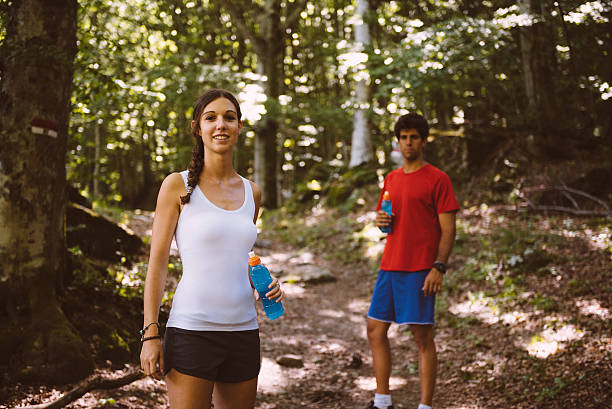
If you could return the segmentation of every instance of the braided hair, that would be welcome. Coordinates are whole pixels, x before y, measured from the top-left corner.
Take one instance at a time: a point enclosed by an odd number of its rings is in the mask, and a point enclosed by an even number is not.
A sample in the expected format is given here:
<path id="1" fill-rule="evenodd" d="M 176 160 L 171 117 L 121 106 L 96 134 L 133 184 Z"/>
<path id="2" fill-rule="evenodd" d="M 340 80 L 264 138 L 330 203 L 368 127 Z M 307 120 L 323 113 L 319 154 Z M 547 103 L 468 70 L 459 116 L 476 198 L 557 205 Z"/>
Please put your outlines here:
<path id="1" fill-rule="evenodd" d="M 193 116 L 193 120 L 195 124 L 192 129 L 192 135 L 195 141 L 192 152 L 192 158 L 189 164 L 188 169 L 187 191 L 186 195 L 180 197 L 182 205 L 190 202 L 190 197 L 193 191 L 198 184 L 200 175 L 204 166 L 204 146 L 202 138 L 200 134 L 200 119 L 206 106 L 218 98 L 226 98 L 235 106 L 237 113 L 238 120 L 241 121 L 241 112 L 239 104 L 237 100 L 231 92 L 223 89 L 210 89 L 200 96 L 194 107 Z"/>

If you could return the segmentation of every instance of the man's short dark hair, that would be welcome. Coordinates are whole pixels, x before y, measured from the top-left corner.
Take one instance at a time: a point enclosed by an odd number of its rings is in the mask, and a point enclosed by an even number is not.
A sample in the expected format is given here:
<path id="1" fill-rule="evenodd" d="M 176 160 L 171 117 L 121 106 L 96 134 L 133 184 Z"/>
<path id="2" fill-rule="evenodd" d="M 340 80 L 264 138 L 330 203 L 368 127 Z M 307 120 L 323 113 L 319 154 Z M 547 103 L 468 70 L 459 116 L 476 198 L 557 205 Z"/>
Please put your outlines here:
<path id="1" fill-rule="evenodd" d="M 409 114 L 402 115 L 397 121 L 394 127 L 395 136 L 399 139 L 401 130 L 416 129 L 423 140 L 425 140 L 429 135 L 429 126 L 427 120 L 421 115 L 414 113 L 407 113 Z"/>

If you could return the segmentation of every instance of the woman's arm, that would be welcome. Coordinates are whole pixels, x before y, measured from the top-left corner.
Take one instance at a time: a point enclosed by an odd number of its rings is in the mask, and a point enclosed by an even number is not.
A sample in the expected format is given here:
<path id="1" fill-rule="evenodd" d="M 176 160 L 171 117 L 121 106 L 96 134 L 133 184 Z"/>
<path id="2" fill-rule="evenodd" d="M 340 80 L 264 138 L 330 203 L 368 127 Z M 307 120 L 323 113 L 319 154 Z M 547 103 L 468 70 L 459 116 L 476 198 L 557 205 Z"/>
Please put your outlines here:
<path id="1" fill-rule="evenodd" d="M 272 290 L 265 295 L 270 299 L 276 299 L 276 302 L 281 302 L 283 295 L 278 279 L 273 276 L 272 275 L 273 281 L 269 286 Z M 255 210 L 253 222 L 256 223 L 259 215 L 259 211 L 261 202 L 262 193 L 260 188 L 254 182 L 250 182 L 252 188 L 255 206 Z M 254 295 L 256 299 L 260 299 L 257 291 L 254 291 Z M 253 289 L 254 287 L 251 278 L 249 273 L 249 280 Z"/>
<path id="2" fill-rule="evenodd" d="M 151 323 L 157 323 L 168 270 L 169 250 L 176 227 L 180 210 L 180 196 L 185 193 L 184 183 L 180 174 L 175 173 L 166 177 L 159 191 L 155 212 L 152 234 L 150 254 L 144 290 L 144 319 L 143 328 L 147 327 L 142 338 L 146 338 L 159 335 L 159 326 Z M 161 339 L 152 339 L 143 342 L 141 354 L 141 365 L 145 374 L 158 377 L 163 370 L 163 358 L 161 354 Z"/>

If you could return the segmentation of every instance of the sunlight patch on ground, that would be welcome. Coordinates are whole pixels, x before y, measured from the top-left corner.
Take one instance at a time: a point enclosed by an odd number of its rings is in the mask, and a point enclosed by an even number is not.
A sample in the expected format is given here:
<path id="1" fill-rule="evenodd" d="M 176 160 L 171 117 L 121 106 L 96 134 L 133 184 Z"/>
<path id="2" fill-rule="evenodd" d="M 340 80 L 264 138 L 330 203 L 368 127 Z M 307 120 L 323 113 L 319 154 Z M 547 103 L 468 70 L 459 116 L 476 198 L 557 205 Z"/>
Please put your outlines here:
<path id="1" fill-rule="evenodd" d="M 263 264 L 267 265 L 275 263 L 284 263 L 286 262 L 293 257 L 293 254 L 282 252 L 274 252 L 272 253 L 271 253 L 267 256 L 260 256 L 260 258 Z"/>
<path id="2" fill-rule="evenodd" d="M 553 230 L 556 233 L 568 238 L 584 238 L 591 248 L 595 250 L 604 250 L 609 249 L 612 245 L 612 232 L 609 227 L 604 227 L 600 230 L 594 230 L 590 228 L 586 228 L 583 226 L 576 225 L 572 219 L 565 219 L 562 223 L 564 228 Z"/>
<path id="3" fill-rule="evenodd" d="M 367 377 L 359 376 L 355 381 L 356 386 L 361 389 L 367 391 L 372 391 L 376 390 L 376 381 L 375 377 Z M 391 390 L 399 389 L 400 388 L 407 384 L 407 380 L 404 378 L 391 376 L 389 385 Z"/>
<path id="4" fill-rule="evenodd" d="M 283 283 L 282 286 L 282 290 L 286 296 L 296 297 L 300 297 L 304 295 L 306 291 L 305 290 L 302 286 L 294 284 L 288 283 Z"/>
<path id="5" fill-rule="evenodd" d="M 357 218 L 357 222 L 365 224 L 374 222 L 376 219 L 376 212 L 374 211 L 369 211 L 362 215 Z"/>
<path id="6" fill-rule="evenodd" d="M 407 332 L 403 331 L 406 327 L 406 325 L 402 325 L 402 326 L 394 324 L 393 324 L 389 326 L 388 334 L 388 338 L 391 339 L 401 338 L 402 334 L 401 335 L 400 330 L 409 337 L 411 336 L 409 332 Z"/>
<path id="7" fill-rule="evenodd" d="M 369 308 L 370 302 L 371 301 L 360 300 L 356 299 L 358 300 L 352 300 L 352 301 L 348 303 L 348 309 L 352 312 L 358 314 L 366 314 Z"/>
<path id="8" fill-rule="evenodd" d="M 366 316 L 364 315 L 351 315 L 349 318 L 351 322 L 356 323 L 354 324 L 362 325 L 365 327 L 366 320 Z"/>
<path id="9" fill-rule="evenodd" d="M 337 310 L 323 309 L 324 310 L 319 310 L 319 315 L 326 317 L 333 318 L 341 318 L 345 317 L 345 313 L 342 311 Z"/>
<path id="10" fill-rule="evenodd" d="M 606 320 L 612 317 L 608 308 L 602 307 L 599 301 L 595 299 L 591 299 L 589 300 L 577 300 L 575 305 L 579 308 L 580 312 L 586 315 L 596 316 L 602 319 Z"/>
<path id="11" fill-rule="evenodd" d="M 558 352 L 563 349 L 567 343 L 580 338 L 584 337 L 584 332 L 573 325 L 569 324 L 565 324 L 559 328 L 548 328 L 540 333 L 533 336 L 526 342 L 521 345 L 529 354 L 538 358 L 546 358 Z"/>
<path id="12" fill-rule="evenodd" d="M 257 390 L 261 393 L 278 393 L 283 391 L 288 385 L 289 377 L 284 376 L 283 369 L 275 362 L 269 358 L 263 357 L 262 359 L 261 368 L 258 380 Z"/>
<path id="13" fill-rule="evenodd" d="M 380 255 L 381 255 L 385 247 L 385 241 L 379 241 L 369 246 L 366 250 L 365 255 L 371 260 L 377 260 Z"/>
<path id="14" fill-rule="evenodd" d="M 494 324 L 500 321 L 500 315 L 493 299 L 484 295 L 481 291 L 476 293 L 468 292 L 468 300 L 464 302 L 452 305 L 449 307 L 449 311 L 454 314 L 463 317 L 475 317 L 488 324 Z"/>
<path id="15" fill-rule="evenodd" d="M 357 239 L 362 238 L 370 242 L 378 243 L 381 239 L 386 236 L 376 225 L 369 223 L 364 226 L 362 230 L 352 234 Z"/>
<path id="16" fill-rule="evenodd" d="M 530 315 L 522 311 L 512 311 L 502 314 L 500 318 L 505 324 L 512 325 L 519 324 L 525 322 L 526 322 Z"/>
<path id="17" fill-rule="evenodd" d="M 297 257 L 292 258 L 290 261 L 291 264 L 309 264 L 313 263 L 314 260 L 315 262 L 315 257 L 313 253 L 309 251 L 305 251 L 297 256 Z"/>
<path id="18" fill-rule="evenodd" d="M 359 231 L 353 233 L 352 237 L 355 242 L 366 242 L 365 255 L 371 260 L 377 260 L 383 252 L 385 245 L 384 239 L 386 235 L 373 223 L 363 216 L 357 219 L 360 222 L 365 222 L 364 227 Z M 375 214 L 373 211 L 369 213 Z"/>
<path id="19" fill-rule="evenodd" d="M 475 405 L 471 405 L 469 406 L 448 406 L 445 408 L 450 409 L 479 409 L 482 407 Z"/>
<path id="20" fill-rule="evenodd" d="M 592 248 L 599 250 L 604 250 L 612 246 L 612 233 L 608 227 L 604 227 L 601 231 L 594 231 L 590 229 L 585 229 L 584 232 Z"/>
<path id="21" fill-rule="evenodd" d="M 369 309 L 370 301 L 355 299 L 348 303 L 347 307 L 349 311 L 353 313 L 349 317 L 350 321 L 354 323 L 365 327 L 368 309 Z"/>
<path id="22" fill-rule="evenodd" d="M 320 353 L 338 353 L 345 352 L 346 348 L 338 343 L 334 342 L 330 342 L 323 344 L 323 343 L 316 345 L 314 345 L 312 349 L 317 352 Z M 322 339 L 321 341 L 327 341 Z"/>
<path id="23" fill-rule="evenodd" d="M 283 337 L 279 337 L 275 338 L 275 343 L 299 347 L 302 343 L 303 339 L 301 336 L 281 336 Z"/>
<path id="24" fill-rule="evenodd" d="M 502 375 L 503 367 L 505 361 L 503 357 L 489 352 L 477 352 L 475 356 L 473 361 L 468 364 L 461 367 L 461 371 L 471 373 L 476 372 L 482 369 L 485 369 L 491 380 Z"/>

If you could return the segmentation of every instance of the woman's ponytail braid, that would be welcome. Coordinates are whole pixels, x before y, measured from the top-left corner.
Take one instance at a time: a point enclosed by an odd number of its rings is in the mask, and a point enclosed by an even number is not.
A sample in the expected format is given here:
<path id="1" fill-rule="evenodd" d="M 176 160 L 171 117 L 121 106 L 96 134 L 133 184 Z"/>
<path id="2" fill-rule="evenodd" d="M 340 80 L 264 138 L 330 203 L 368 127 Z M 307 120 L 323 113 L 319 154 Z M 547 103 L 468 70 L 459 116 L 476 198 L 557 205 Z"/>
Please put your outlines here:
<path id="1" fill-rule="evenodd" d="M 199 181 L 199 177 L 202 171 L 204 164 L 204 149 L 202 139 L 196 134 L 194 136 L 196 140 L 192 152 L 192 158 L 188 167 L 187 191 L 185 196 L 180 197 L 182 205 L 189 203 L 191 194 L 192 194 Z"/>

